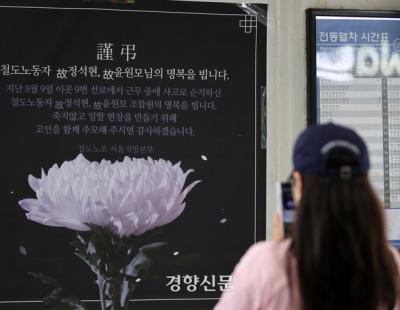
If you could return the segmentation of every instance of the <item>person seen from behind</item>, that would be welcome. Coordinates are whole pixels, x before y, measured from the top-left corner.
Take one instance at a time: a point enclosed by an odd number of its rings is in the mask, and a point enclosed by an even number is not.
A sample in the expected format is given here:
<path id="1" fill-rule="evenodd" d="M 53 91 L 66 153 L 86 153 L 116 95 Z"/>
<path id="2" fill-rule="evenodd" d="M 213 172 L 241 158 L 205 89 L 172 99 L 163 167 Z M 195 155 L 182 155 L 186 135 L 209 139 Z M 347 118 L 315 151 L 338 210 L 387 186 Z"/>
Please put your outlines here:
<path id="1" fill-rule="evenodd" d="M 296 219 L 292 229 L 291 237 L 280 240 L 259 242 L 252 246 L 242 258 L 233 273 L 233 282 L 230 290 L 224 293 L 214 310 L 383 310 L 400 310 L 400 254 L 387 243 L 383 206 L 372 188 L 368 177 L 369 161 L 367 148 L 363 140 L 351 129 L 330 123 L 310 127 L 303 131 L 296 141 L 293 154 L 293 194 L 296 207 Z M 281 225 L 275 224 L 275 236 L 279 231 Z"/>

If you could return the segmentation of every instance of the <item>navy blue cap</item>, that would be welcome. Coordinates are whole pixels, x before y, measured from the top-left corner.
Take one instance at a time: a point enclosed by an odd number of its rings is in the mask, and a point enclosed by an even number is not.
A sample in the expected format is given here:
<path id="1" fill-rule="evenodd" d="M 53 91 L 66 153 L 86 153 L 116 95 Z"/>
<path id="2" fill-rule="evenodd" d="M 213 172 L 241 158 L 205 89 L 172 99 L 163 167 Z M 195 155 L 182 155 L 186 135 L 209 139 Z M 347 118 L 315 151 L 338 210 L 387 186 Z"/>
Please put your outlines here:
<path id="1" fill-rule="evenodd" d="M 365 143 L 361 137 L 352 129 L 337 125 L 332 123 L 310 126 L 299 135 L 295 144 L 293 155 L 293 160 L 294 170 L 298 171 L 301 173 L 320 176 L 340 177 L 344 179 L 349 179 L 366 174 L 369 169 L 368 151 Z M 351 165 L 345 164 L 342 166 L 332 167 L 327 164 L 328 159 L 331 152 L 340 149 L 342 149 L 354 155 L 355 163 Z"/>

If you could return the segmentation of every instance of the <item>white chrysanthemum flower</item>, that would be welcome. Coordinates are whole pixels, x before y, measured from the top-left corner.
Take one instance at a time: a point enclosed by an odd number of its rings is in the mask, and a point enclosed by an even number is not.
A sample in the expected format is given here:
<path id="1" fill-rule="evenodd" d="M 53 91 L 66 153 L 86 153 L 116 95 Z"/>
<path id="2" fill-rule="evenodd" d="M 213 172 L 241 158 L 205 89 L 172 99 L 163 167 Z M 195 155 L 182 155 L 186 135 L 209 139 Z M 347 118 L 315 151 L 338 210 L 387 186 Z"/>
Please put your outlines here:
<path id="1" fill-rule="evenodd" d="M 185 207 L 184 198 L 199 181 L 193 182 L 183 190 L 186 178 L 193 170 L 183 171 L 178 163 L 174 165 L 170 162 L 165 160 L 140 159 L 125 157 L 122 162 L 118 161 L 114 162 L 103 160 L 99 163 L 89 161 L 81 153 L 73 160 L 64 162 L 60 167 L 56 164 L 50 168 L 47 175 L 42 169 L 41 178 L 36 178 L 29 174 L 28 181 L 30 186 L 36 193 L 37 199 L 23 199 L 19 203 L 22 208 L 27 211 L 27 219 L 49 226 L 66 227 L 74 230 L 83 231 L 91 230 L 86 224 L 93 224 L 108 227 L 120 236 L 140 235 L 147 231 L 171 222 L 181 214 Z"/>

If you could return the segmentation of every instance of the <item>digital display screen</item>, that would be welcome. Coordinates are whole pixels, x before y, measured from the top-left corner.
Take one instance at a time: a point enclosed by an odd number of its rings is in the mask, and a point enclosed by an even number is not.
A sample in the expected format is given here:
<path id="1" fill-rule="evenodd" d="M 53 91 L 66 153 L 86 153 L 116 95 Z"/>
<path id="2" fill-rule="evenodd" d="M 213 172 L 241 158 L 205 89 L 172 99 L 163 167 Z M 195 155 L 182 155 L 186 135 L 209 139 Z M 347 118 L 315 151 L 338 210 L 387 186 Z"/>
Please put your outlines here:
<path id="1" fill-rule="evenodd" d="M 333 122 L 353 128 L 367 143 L 371 163 L 370 176 L 375 189 L 384 202 L 386 208 L 400 208 L 400 13 L 395 17 L 376 14 L 372 16 L 352 16 L 319 15 L 315 13 L 313 20 L 315 30 L 312 35 L 314 53 L 309 55 L 315 66 L 311 78 L 313 88 L 310 94 L 313 115 L 310 117 L 312 122 L 321 123 Z"/>
<path id="2" fill-rule="evenodd" d="M 372 185 L 387 209 L 400 208 L 400 12 L 349 11 L 335 10 L 308 10 L 307 30 L 308 40 L 308 75 L 309 79 L 308 98 L 308 123 L 323 123 L 332 122 L 352 128 L 367 142 L 371 166 L 369 174 Z M 394 230 L 389 227 L 389 233 Z"/>

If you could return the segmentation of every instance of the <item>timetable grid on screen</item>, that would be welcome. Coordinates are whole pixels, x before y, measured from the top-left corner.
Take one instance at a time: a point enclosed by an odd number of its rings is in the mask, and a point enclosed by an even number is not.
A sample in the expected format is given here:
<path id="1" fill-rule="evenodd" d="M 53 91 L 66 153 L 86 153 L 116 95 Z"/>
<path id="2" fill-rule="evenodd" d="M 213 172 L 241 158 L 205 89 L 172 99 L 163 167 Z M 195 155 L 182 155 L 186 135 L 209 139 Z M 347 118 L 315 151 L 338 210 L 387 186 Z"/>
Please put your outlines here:
<path id="1" fill-rule="evenodd" d="M 320 123 L 333 122 L 353 128 L 364 138 L 368 146 L 371 164 L 370 175 L 373 186 L 383 201 L 386 208 L 400 208 L 400 70 L 400 57 L 398 45 L 400 41 L 400 19 L 393 19 L 362 17 L 353 18 L 349 17 L 316 16 L 316 80 L 317 114 L 316 121 Z"/>

